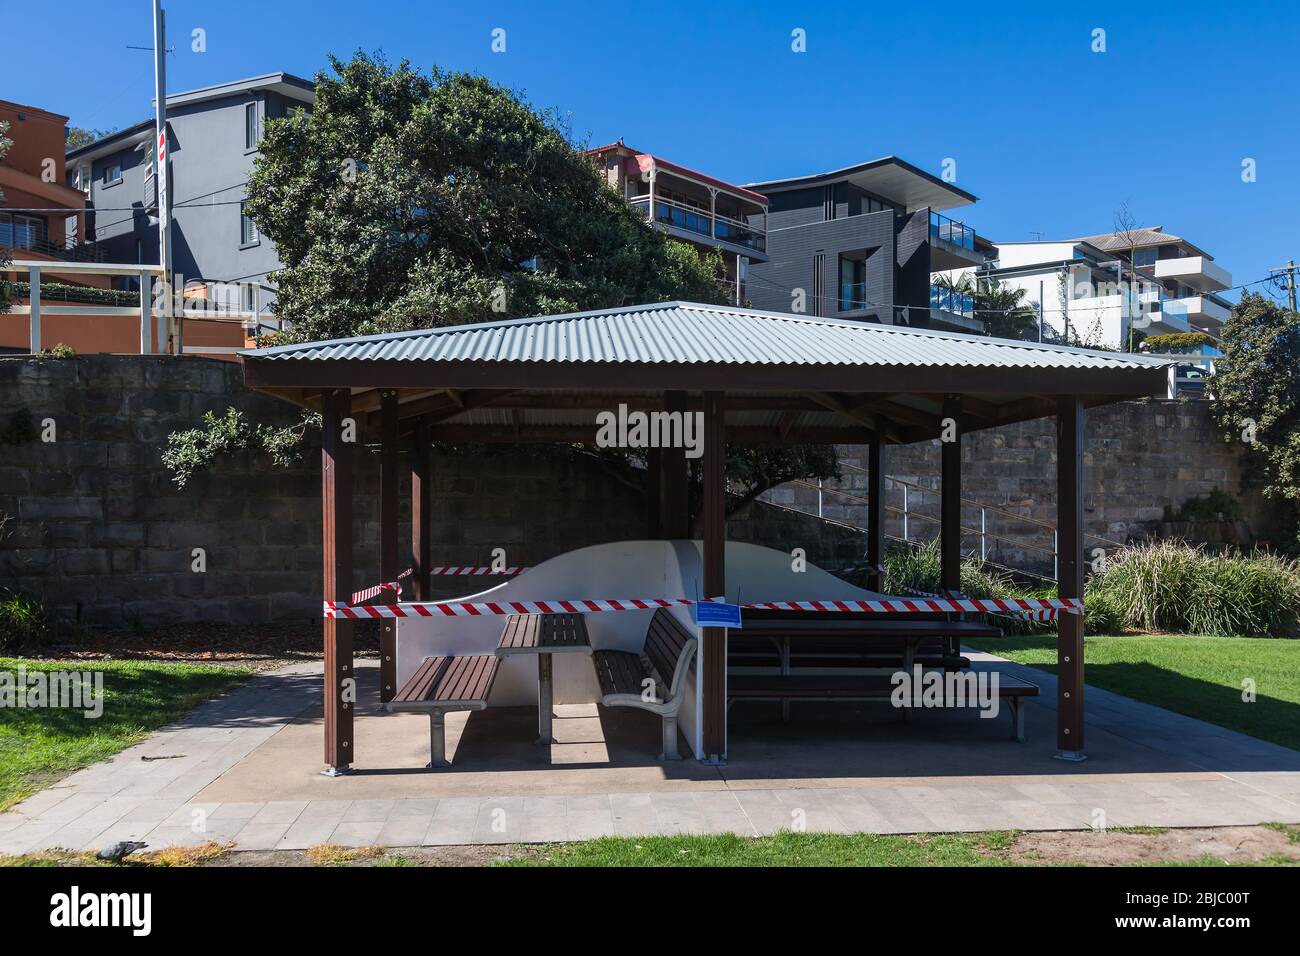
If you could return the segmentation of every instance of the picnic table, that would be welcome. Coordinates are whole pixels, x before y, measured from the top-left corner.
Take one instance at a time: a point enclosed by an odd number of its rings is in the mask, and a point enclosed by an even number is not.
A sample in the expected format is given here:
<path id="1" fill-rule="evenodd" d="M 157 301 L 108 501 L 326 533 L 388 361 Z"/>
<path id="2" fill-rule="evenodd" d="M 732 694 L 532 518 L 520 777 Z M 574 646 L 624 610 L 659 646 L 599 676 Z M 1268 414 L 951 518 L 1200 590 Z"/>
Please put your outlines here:
<path id="1" fill-rule="evenodd" d="M 553 697 L 553 674 L 552 655 L 558 653 L 580 653 L 590 656 L 592 651 L 584 616 L 579 613 L 510 615 L 507 619 L 495 655 L 499 658 L 527 654 L 536 655 L 538 667 L 538 744 L 552 743 Z"/>
<path id="2" fill-rule="evenodd" d="M 905 619 L 847 612 L 815 615 L 792 612 L 761 612 L 746 615 L 742 628 L 730 631 L 738 648 L 743 648 L 745 638 L 763 638 L 774 645 L 779 656 L 780 676 L 767 682 L 776 685 L 792 685 L 791 661 L 795 641 L 824 655 L 836 653 L 864 656 L 875 646 L 901 646 L 903 669 L 910 674 L 917 660 L 917 651 L 925 642 L 936 640 L 951 641 L 959 646 L 961 638 L 1002 636 L 999 628 L 978 622 L 929 618 L 918 619 L 910 615 Z M 964 666 L 964 660 L 941 653 L 938 662 L 944 666 Z M 782 698 L 782 715 L 788 718 L 788 702 Z M 910 719 L 910 714 L 905 709 L 903 719 Z"/>

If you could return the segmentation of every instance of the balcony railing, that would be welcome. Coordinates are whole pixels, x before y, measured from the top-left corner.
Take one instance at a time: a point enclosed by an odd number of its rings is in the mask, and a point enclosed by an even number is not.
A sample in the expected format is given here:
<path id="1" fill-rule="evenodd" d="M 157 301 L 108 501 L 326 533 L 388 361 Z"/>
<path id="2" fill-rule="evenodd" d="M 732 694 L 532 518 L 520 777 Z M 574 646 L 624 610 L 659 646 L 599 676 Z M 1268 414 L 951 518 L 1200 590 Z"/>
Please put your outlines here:
<path id="1" fill-rule="evenodd" d="M 0 227 L 0 247 L 10 250 L 13 256 L 20 258 L 26 253 L 34 253 L 69 262 L 81 262 L 96 263 L 105 261 L 104 249 L 93 243 L 83 243 L 73 238 L 61 240 L 51 240 L 34 234 L 32 230 L 14 229 L 13 231 Z"/>
<path id="2" fill-rule="evenodd" d="M 930 285 L 930 308 L 939 309 L 950 313 L 973 317 L 975 309 L 973 295 L 961 293 L 955 290 L 936 285 Z"/>
<path id="3" fill-rule="evenodd" d="M 866 298 L 866 283 L 842 283 L 840 289 L 839 311 L 844 312 L 864 309 L 870 306 Z"/>
<path id="4" fill-rule="evenodd" d="M 654 201 L 654 222 L 696 234 L 704 238 L 712 238 L 765 252 L 766 238 L 765 232 L 740 221 L 720 214 L 711 216 L 708 210 L 690 206 L 672 200 L 656 197 Z M 649 219 L 650 196 L 646 195 L 630 198 L 629 203 Z"/>
<path id="5" fill-rule="evenodd" d="M 961 222 L 949 218 L 931 210 L 929 228 L 931 238 L 945 241 L 964 249 L 975 250 L 975 230 Z"/>

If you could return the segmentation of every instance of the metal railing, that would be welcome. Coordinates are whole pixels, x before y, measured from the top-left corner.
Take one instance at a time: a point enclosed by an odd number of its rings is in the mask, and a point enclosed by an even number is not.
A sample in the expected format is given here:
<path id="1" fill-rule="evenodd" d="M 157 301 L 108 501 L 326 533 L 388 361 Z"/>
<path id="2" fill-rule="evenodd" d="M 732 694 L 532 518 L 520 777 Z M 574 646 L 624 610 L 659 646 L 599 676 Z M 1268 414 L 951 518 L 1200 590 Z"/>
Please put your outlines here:
<path id="1" fill-rule="evenodd" d="M 1031 551 L 1051 558 L 1053 571 L 1050 580 L 1057 580 L 1059 573 L 1059 560 L 1057 528 L 1051 523 L 962 497 L 960 502 L 964 509 L 979 509 L 979 528 L 961 525 L 962 537 L 979 537 L 978 548 L 964 549 L 964 553 L 974 556 L 993 566 L 1020 573 L 1041 576 L 1024 568 L 1011 566 L 989 558 L 991 540 L 996 551 L 998 542 L 1009 544 L 1011 550 Z M 901 537 L 895 539 L 907 544 L 924 542 L 923 536 L 912 537 L 913 525 L 918 522 L 941 526 L 941 520 L 934 515 L 915 510 L 913 502 L 926 496 L 941 498 L 940 492 L 911 481 L 886 475 L 884 481 L 902 490 L 902 507 L 886 504 L 885 512 L 901 518 Z M 1033 526 L 1044 536 L 1050 535 L 1050 546 L 989 530 L 989 515 Z M 814 483 L 797 479 L 787 484 L 813 489 L 817 494 L 816 517 L 825 518 L 823 495 L 831 494 L 866 507 L 869 503 L 868 498 L 836 488 L 829 488 L 821 481 Z M 1122 547 L 1124 543 L 1085 533 L 1085 541 L 1097 542 L 1106 550 Z M 869 471 L 842 459 L 841 468 L 865 474 Z M 797 505 L 786 503 L 784 507 L 802 511 Z"/>
<path id="2" fill-rule="evenodd" d="M 975 246 L 975 230 L 959 221 L 953 220 L 939 213 L 931 211 L 929 223 L 930 238 L 943 240 L 965 249 L 973 250 Z"/>
<path id="3" fill-rule="evenodd" d="M 973 317 L 975 309 L 974 295 L 959 292 L 953 289 L 931 284 L 930 289 L 930 308 L 939 309 L 950 313 Z"/>
<path id="4" fill-rule="evenodd" d="M 61 240 L 53 240 L 27 232 L 15 230 L 16 234 L 8 235 L 0 234 L 0 248 L 8 249 L 12 258 L 21 258 L 24 253 L 36 253 L 69 262 L 89 262 L 96 263 L 105 261 L 105 254 L 102 248 L 93 243 L 84 243 L 72 238 Z"/>
<path id="5" fill-rule="evenodd" d="M 750 225 L 719 213 L 711 215 L 708 210 L 656 196 L 654 200 L 654 221 L 664 225 L 668 225 L 706 237 L 713 238 L 765 252 L 766 234 Z M 650 218 L 650 195 L 629 198 L 629 204 L 640 210 L 642 215 Z"/>

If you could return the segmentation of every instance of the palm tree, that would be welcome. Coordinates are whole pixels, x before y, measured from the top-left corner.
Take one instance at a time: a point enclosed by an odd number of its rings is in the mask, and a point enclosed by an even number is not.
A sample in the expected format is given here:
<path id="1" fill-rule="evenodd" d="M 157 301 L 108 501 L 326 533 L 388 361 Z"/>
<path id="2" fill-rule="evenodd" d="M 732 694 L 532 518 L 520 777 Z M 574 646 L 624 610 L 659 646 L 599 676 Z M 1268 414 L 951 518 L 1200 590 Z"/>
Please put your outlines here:
<path id="1" fill-rule="evenodd" d="M 936 281 L 936 285 L 959 294 L 972 296 L 975 317 L 983 321 L 987 334 L 994 337 L 1033 341 L 1039 338 L 1037 309 L 1024 301 L 1026 289 L 1004 286 L 995 278 L 972 282 L 971 273 L 963 273 L 957 281 L 942 275 Z"/>

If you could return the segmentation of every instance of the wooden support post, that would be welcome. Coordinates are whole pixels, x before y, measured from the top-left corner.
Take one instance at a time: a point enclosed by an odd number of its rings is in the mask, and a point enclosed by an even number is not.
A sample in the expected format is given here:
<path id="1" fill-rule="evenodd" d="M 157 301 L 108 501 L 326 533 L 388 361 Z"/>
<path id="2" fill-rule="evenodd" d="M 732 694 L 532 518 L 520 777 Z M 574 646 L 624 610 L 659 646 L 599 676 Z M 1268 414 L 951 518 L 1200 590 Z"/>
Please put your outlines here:
<path id="1" fill-rule="evenodd" d="M 380 580 L 385 583 L 396 581 L 400 572 L 398 535 L 399 493 L 398 393 L 394 390 L 385 390 L 381 396 L 380 555 Z M 387 703 L 393 699 L 396 687 L 396 619 L 385 618 L 380 620 L 380 703 Z"/>
<path id="2" fill-rule="evenodd" d="M 725 439 L 721 392 L 705 392 L 703 406 L 703 498 L 702 507 L 704 598 L 726 596 L 725 561 L 726 520 L 725 511 Z M 727 756 L 727 632 L 721 628 L 702 628 L 701 649 L 703 692 L 703 750 L 706 760 L 718 763 Z"/>
<path id="3" fill-rule="evenodd" d="M 662 490 L 663 451 L 658 448 L 649 448 L 646 455 L 646 536 L 648 540 L 656 540 L 663 537 L 663 513 Z"/>
<path id="4" fill-rule="evenodd" d="M 875 434 L 869 442 L 868 481 L 868 547 L 867 560 L 870 567 L 867 578 L 869 589 L 880 592 L 882 584 L 880 569 L 884 558 L 885 489 L 884 478 L 885 458 L 883 441 L 879 434 Z"/>
<path id="5" fill-rule="evenodd" d="M 425 601 L 431 598 L 431 569 L 429 531 L 432 477 L 431 464 L 431 440 L 429 426 L 422 424 L 416 428 L 411 464 L 411 560 L 413 588 L 417 601 Z"/>
<path id="6" fill-rule="evenodd" d="M 943 404 L 942 437 L 951 437 L 952 441 L 941 441 L 941 530 L 940 534 L 941 590 L 956 593 L 961 589 L 961 457 L 962 423 L 960 396 L 948 395 Z M 949 655 L 957 656 L 960 652 L 960 641 L 956 638 L 949 638 Z"/>
<path id="7" fill-rule="evenodd" d="M 343 441 L 345 422 L 350 416 L 351 396 L 346 388 L 322 393 L 322 498 L 324 599 L 332 601 L 350 602 L 352 590 L 352 477 L 353 444 Z M 356 696 L 355 677 L 353 667 L 353 621 L 328 618 L 324 620 L 324 714 L 326 775 L 347 773 L 355 757 L 353 745 L 353 718 Z"/>
<path id="8" fill-rule="evenodd" d="M 689 480 L 685 447 L 672 447 L 664 450 L 662 455 L 663 475 L 661 484 L 664 507 L 662 523 L 664 537 L 668 539 L 686 539 L 690 537 L 689 505 Z M 670 391 L 665 394 L 665 411 L 680 413 L 683 417 L 688 413 L 686 392 Z"/>
<path id="9" fill-rule="evenodd" d="M 1085 416 L 1083 402 L 1076 396 L 1058 399 L 1057 428 L 1057 509 L 1058 597 L 1082 597 L 1084 584 L 1082 557 L 1083 537 L 1082 509 Z M 1082 614 L 1061 613 L 1058 618 L 1058 677 L 1057 736 L 1058 756 L 1063 759 L 1084 760 L 1084 619 Z"/>

